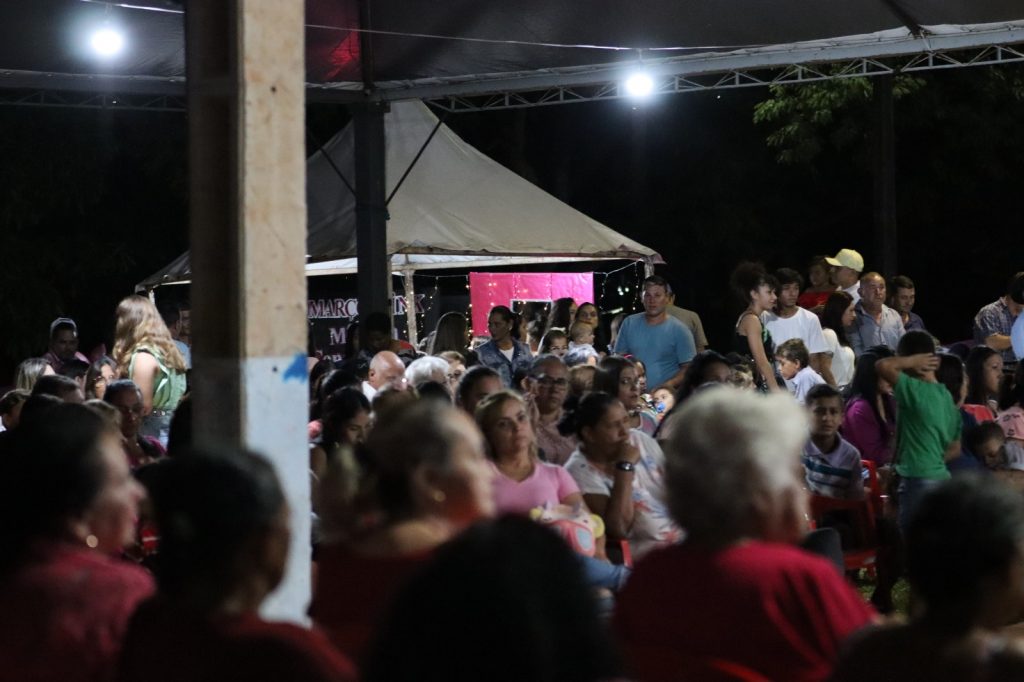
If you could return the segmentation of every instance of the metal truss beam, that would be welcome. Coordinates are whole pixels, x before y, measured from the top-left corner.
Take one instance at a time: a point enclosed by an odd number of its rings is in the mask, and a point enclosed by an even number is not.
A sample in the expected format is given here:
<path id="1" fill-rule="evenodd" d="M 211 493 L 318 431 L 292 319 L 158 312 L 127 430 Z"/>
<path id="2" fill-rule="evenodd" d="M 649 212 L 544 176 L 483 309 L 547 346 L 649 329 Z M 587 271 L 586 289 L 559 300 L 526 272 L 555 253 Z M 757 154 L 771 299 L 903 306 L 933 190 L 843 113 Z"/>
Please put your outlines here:
<path id="1" fill-rule="evenodd" d="M 680 75 L 655 78 L 654 95 L 727 89 L 808 83 L 843 78 L 867 77 L 897 73 L 907 73 L 976 66 L 987 66 L 1024 62 L 1024 47 L 1004 46 L 1000 45 L 965 51 L 921 54 L 895 59 L 858 58 L 840 62 L 817 64 L 795 64 L 780 68 L 763 68 L 686 76 Z M 531 91 L 521 91 L 459 96 L 453 95 L 424 100 L 441 109 L 454 112 L 512 109 L 570 103 L 628 98 L 619 81 L 574 87 L 559 86 Z"/>
<path id="2" fill-rule="evenodd" d="M 60 108 L 94 108 L 110 110 L 141 110 L 150 111 L 183 112 L 187 109 L 184 96 L 142 94 L 134 93 L 123 94 L 107 93 L 72 92 L 44 90 L 0 90 L 0 105 L 9 105 Z"/>

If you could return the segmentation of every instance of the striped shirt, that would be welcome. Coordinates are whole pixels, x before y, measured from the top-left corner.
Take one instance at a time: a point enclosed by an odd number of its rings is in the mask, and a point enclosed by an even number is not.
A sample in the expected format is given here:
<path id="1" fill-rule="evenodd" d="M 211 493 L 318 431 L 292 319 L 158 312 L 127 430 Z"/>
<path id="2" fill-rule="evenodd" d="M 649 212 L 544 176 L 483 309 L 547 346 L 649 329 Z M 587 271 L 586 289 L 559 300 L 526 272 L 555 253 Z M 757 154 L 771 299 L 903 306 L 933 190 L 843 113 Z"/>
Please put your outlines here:
<path id="1" fill-rule="evenodd" d="M 805 446 L 802 458 L 807 486 L 811 494 L 843 499 L 860 499 L 864 496 L 861 456 L 857 448 L 837 434 L 837 445 L 832 452 L 822 453 L 810 439 Z"/>

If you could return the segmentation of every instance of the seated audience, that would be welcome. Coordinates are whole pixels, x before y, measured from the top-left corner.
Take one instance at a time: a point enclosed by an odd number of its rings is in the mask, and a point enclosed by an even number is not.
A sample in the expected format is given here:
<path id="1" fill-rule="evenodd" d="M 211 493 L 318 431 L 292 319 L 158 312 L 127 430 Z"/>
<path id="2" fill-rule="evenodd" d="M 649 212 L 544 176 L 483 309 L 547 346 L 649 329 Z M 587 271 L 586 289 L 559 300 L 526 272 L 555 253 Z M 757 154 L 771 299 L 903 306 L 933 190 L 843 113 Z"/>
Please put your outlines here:
<path id="1" fill-rule="evenodd" d="M 733 370 L 730 361 L 725 357 L 714 351 L 702 351 L 694 357 L 683 380 L 673 398 L 673 405 L 662 417 L 658 429 L 655 434 L 657 438 L 661 439 L 669 437 L 673 420 L 667 419 L 681 410 L 683 404 L 699 391 L 712 386 L 718 386 L 731 383 L 733 374 Z"/>
<path id="2" fill-rule="evenodd" d="M 84 390 L 86 399 L 97 399 L 102 400 L 106 389 L 117 377 L 117 368 L 112 358 L 107 356 L 103 356 L 91 364 L 86 375 Z"/>
<path id="3" fill-rule="evenodd" d="M 605 682 L 619 678 L 620 668 L 573 554 L 558 536 L 530 521 L 512 516 L 475 526 L 437 552 L 436 557 L 399 593 L 372 647 L 362 679 L 368 682 L 406 682 L 410 680 L 434 679 L 452 682 L 556 682 L 560 681 Z"/>
<path id="4" fill-rule="evenodd" d="M 143 414 L 143 398 L 139 389 L 132 381 L 124 379 L 113 382 L 105 391 L 104 401 L 117 409 L 120 415 L 119 421 L 124 452 L 130 467 L 134 469 L 157 460 L 165 455 L 166 451 L 157 438 L 141 434 L 140 430 Z"/>
<path id="5" fill-rule="evenodd" d="M 799 404 L 804 404 L 807 393 L 815 386 L 825 383 L 824 379 L 809 365 L 810 355 L 807 348 L 801 340 L 796 338 L 785 341 L 776 348 L 776 360 L 779 366 L 779 373 Z"/>
<path id="6" fill-rule="evenodd" d="M 1000 632 L 1002 627 L 1017 620 L 1024 609 L 1024 553 L 1024 504 L 1019 494 L 997 483 L 974 476 L 956 477 L 925 494 L 910 520 L 906 534 L 907 572 L 915 603 L 908 622 L 868 629 L 852 638 L 835 671 L 834 682 L 929 680 L 935 682 L 1006 681 L 1024 679 L 1024 645 Z"/>
<path id="7" fill-rule="evenodd" d="M 600 359 L 599 355 L 592 345 L 577 345 L 569 349 L 561 358 L 569 368 L 582 365 L 588 365 L 592 366 L 597 365 Z"/>
<path id="8" fill-rule="evenodd" d="M 476 406 L 483 398 L 502 389 L 502 383 L 500 375 L 494 370 L 482 365 L 476 365 L 468 370 L 460 381 L 455 394 L 455 403 L 457 407 L 472 417 L 475 413 Z"/>
<path id="9" fill-rule="evenodd" d="M 153 593 L 152 579 L 141 569 L 115 557 L 135 539 L 135 519 L 143 491 L 131 476 L 121 448 L 121 434 L 102 417 L 83 405 L 49 402 L 30 419 L 27 414 L 14 435 L 16 441 L 0 462 L 0 533 L 4 539 L 4 550 L 0 554 L 0 657 L 3 679 L 65 682 L 106 680 L 112 673 L 128 620 L 138 603 Z M 39 395 L 31 400 L 47 400 Z"/>
<path id="10" fill-rule="evenodd" d="M 860 452 L 838 433 L 843 417 L 844 404 L 840 392 L 827 384 L 819 384 L 809 389 L 804 403 L 811 414 L 810 437 L 803 450 L 803 463 L 808 490 L 813 494 L 842 499 L 860 499 L 864 497 L 863 474 Z"/>
<path id="11" fill-rule="evenodd" d="M 310 451 L 310 468 L 318 479 L 326 472 L 329 463 L 342 446 L 354 447 L 363 443 L 369 431 L 371 418 L 369 400 L 356 388 L 342 388 L 331 394 L 324 404 L 322 434 L 314 442 Z"/>
<path id="12" fill-rule="evenodd" d="M 431 356 L 425 356 L 412 361 L 405 370 L 405 377 L 408 385 L 417 388 L 422 384 L 428 382 L 433 382 L 446 385 L 448 381 L 449 362 L 443 358 Z"/>
<path id="13" fill-rule="evenodd" d="M 569 338 L 565 331 L 561 329 L 550 329 L 543 337 L 539 349 L 539 354 L 551 354 L 563 359 L 569 349 Z"/>
<path id="14" fill-rule="evenodd" d="M 493 469 L 484 456 L 482 439 L 474 423 L 463 414 L 430 400 L 407 406 L 387 427 L 373 430 L 366 444 L 373 485 L 371 492 L 381 522 L 343 544 L 322 547 L 310 615 L 340 650 L 359 662 L 372 633 L 397 588 L 440 546 L 476 520 L 494 514 L 492 487 Z"/>
<path id="15" fill-rule="evenodd" d="M 476 411 L 476 422 L 484 436 L 488 453 L 496 471 L 492 483 L 496 512 L 527 514 L 533 509 L 548 504 L 560 504 L 572 505 L 582 503 L 582 497 L 575 481 L 562 466 L 539 461 L 536 451 L 536 440 L 524 399 L 517 394 L 506 389 L 485 397 L 478 405 Z"/>
<path id="16" fill-rule="evenodd" d="M 670 518 L 666 507 L 663 474 L 664 458 L 660 447 L 654 439 L 638 430 L 630 428 L 628 413 L 620 400 L 604 392 L 594 392 L 584 396 L 575 410 L 567 416 L 581 444 L 564 466 L 576 481 L 588 507 L 604 519 L 609 541 L 627 540 L 634 557 L 639 557 L 656 547 L 670 544 L 683 539 L 683 533 Z"/>
<path id="17" fill-rule="evenodd" d="M 863 459 L 871 460 L 880 467 L 888 464 L 892 461 L 897 419 L 892 395 L 892 387 L 884 377 L 879 376 L 876 370 L 876 360 L 892 356 L 892 352 L 886 347 L 882 346 L 869 349 L 858 363 L 853 379 L 847 390 L 848 399 L 841 429 L 842 436 L 859 450 Z"/>
<path id="18" fill-rule="evenodd" d="M 405 365 L 396 353 L 385 350 L 375 354 L 370 361 L 367 379 L 362 382 L 362 390 L 367 399 L 372 401 L 377 393 L 387 387 L 397 390 L 405 390 L 408 386 L 408 382 L 405 376 Z"/>
<path id="19" fill-rule="evenodd" d="M 59 374 L 75 381 L 83 391 L 84 394 L 88 394 L 86 382 L 86 378 L 91 366 L 89 362 L 73 359 L 64 362 Z"/>
<path id="20" fill-rule="evenodd" d="M 579 399 L 586 393 L 592 390 L 597 370 L 596 367 L 589 365 L 579 365 L 569 368 L 569 379 L 570 399 Z"/>
<path id="21" fill-rule="evenodd" d="M 1008 464 L 1011 468 L 1024 468 L 1024 363 L 1020 363 L 1017 368 L 1012 380 L 1008 380 L 1004 383 L 999 402 L 999 410 L 996 421 L 1003 430 L 1006 437 L 1005 447 Z"/>
<path id="22" fill-rule="evenodd" d="M 820 359 L 821 375 L 830 383 L 841 391 L 845 390 L 853 379 L 855 364 L 855 355 L 846 335 L 846 328 L 850 326 L 855 318 L 855 307 L 852 296 L 844 292 L 835 292 L 826 299 L 822 314 L 822 332 L 827 349 Z"/>
<path id="23" fill-rule="evenodd" d="M 52 375 L 56 373 L 44 358 L 31 358 L 23 361 L 17 367 L 15 378 L 15 387 L 19 389 L 26 390 L 31 392 L 39 378 L 45 375 Z"/>
<path id="24" fill-rule="evenodd" d="M 593 326 L 585 322 L 577 321 L 572 324 L 569 330 L 570 345 L 570 349 L 575 347 L 588 346 L 594 349 L 595 335 L 595 331 Z"/>
<path id="25" fill-rule="evenodd" d="M 647 435 L 654 435 L 659 423 L 656 415 L 641 402 L 640 381 L 635 363 L 619 355 L 609 355 L 599 363 L 593 386 L 593 391 L 602 391 L 616 397 L 628 411 L 628 427 L 640 430 Z"/>
<path id="26" fill-rule="evenodd" d="M 322 634 L 292 624 L 267 622 L 258 615 L 261 604 L 282 580 L 287 562 L 290 535 L 287 504 L 272 467 L 266 460 L 246 452 L 192 452 L 187 456 L 167 462 L 151 482 L 151 493 L 161 543 L 157 571 L 158 595 L 141 605 L 129 624 L 117 676 L 119 682 L 177 682 L 183 680 L 306 680 L 312 682 L 330 682 L 356 679 L 351 664 L 333 649 Z"/>
<path id="27" fill-rule="evenodd" d="M 830 563 L 793 546 L 804 536 L 808 502 L 797 464 L 807 435 L 806 417 L 789 396 L 760 396 L 747 391 L 720 389 L 694 396 L 678 414 L 679 424 L 666 444 L 669 503 L 674 519 L 688 532 L 686 542 L 653 552 L 638 563 L 632 578 L 619 597 L 612 625 L 636 680 L 751 680 L 822 681 L 828 678 L 845 638 L 873 620 L 873 611 Z"/>
<path id="28" fill-rule="evenodd" d="M 535 359 L 530 376 L 526 383 L 526 392 L 536 409 L 535 422 L 534 426 L 537 438 L 537 444 L 545 461 L 562 466 L 578 445 L 574 435 L 563 435 L 557 428 L 563 416 L 563 405 L 569 393 L 569 372 L 563 362 L 553 355 L 541 355 Z"/>
<path id="29" fill-rule="evenodd" d="M 4 394 L 0 401 L 0 431 L 12 431 L 18 426 L 23 405 L 31 395 L 29 391 L 22 389 L 13 389 Z"/>
<path id="30" fill-rule="evenodd" d="M 448 370 L 446 374 L 446 382 L 450 392 L 454 396 L 456 393 L 458 385 L 467 370 L 467 362 L 465 356 L 455 351 L 443 351 L 437 355 L 448 363 Z"/>
<path id="31" fill-rule="evenodd" d="M 78 383 L 72 379 L 61 375 L 44 375 L 37 380 L 32 390 L 32 395 L 50 395 L 59 399 L 64 402 L 81 403 L 85 400 L 84 394 Z"/>
<path id="32" fill-rule="evenodd" d="M 969 351 L 965 362 L 967 374 L 967 395 L 963 408 L 972 414 L 978 422 L 994 421 L 1003 373 L 1003 360 L 1000 353 L 986 346 L 976 346 Z"/>

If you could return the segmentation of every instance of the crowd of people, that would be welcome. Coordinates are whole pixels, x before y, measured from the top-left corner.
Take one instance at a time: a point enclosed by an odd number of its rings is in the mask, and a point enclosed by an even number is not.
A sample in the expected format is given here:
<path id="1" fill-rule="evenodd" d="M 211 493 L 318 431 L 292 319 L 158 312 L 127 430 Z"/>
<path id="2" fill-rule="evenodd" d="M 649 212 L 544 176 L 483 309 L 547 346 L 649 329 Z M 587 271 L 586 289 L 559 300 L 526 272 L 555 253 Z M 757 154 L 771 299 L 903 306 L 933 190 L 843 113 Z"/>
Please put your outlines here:
<path id="1" fill-rule="evenodd" d="M 343 361 L 311 361 L 308 437 L 312 508 L 289 510 L 273 467 L 257 453 L 212 451 L 191 442 L 187 311 L 131 295 L 117 306 L 112 352 L 82 355 L 73 319 L 54 320 L 46 354 L 20 364 L 13 389 L 0 398 L 0 523 L 6 546 L 0 554 L 0 680 L 415 680 L 1005 680 L 1024 670 L 1024 650 L 1003 629 L 1024 615 L 1024 370 L 1012 348 L 1011 329 L 1024 305 L 1024 272 L 1013 276 L 1003 297 L 978 312 L 973 341 L 942 345 L 914 312 L 914 283 L 868 271 L 857 251 L 845 249 L 800 271 L 742 262 L 730 279 L 741 307 L 728 348 L 711 350 L 698 314 L 678 307 L 670 284 L 656 275 L 643 281 L 642 312 L 610 318 L 592 302 L 558 299 L 545 309 L 492 308 L 485 338 L 472 338 L 465 315 L 449 311 L 419 350 L 393 336 L 388 316 L 370 314 L 360 324 Z M 312 628 L 263 621 L 259 607 L 283 579 L 293 515 L 312 516 Z M 872 598 L 861 597 L 844 562 L 852 516 L 811 516 L 814 499 L 848 500 L 877 512 L 878 561 Z M 902 574 L 912 586 L 913 605 L 905 623 L 887 622 L 893 582 Z"/>

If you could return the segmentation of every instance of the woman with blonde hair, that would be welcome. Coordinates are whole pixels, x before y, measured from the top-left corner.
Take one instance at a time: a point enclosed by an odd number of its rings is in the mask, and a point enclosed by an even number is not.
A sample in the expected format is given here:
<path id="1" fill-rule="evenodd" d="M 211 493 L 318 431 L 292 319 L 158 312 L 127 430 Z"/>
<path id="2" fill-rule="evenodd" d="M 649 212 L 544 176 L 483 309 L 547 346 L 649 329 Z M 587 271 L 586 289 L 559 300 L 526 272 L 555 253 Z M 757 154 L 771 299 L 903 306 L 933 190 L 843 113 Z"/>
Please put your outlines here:
<path id="1" fill-rule="evenodd" d="M 475 419 L 485 438 L 489 455 L 498 475 L 492 480 L 497 511 L 524 514 L 547 503 L 572 505 L 582 503 L 583 499 L 573 478 L 563 467 L 540 461 L 537 452 L 536 437 L 530 418 L 527 404 L 519 394 L 507 389 L 484 397 L 475 409 Z"/>
<path id="2" fill-rule="evenodd" d="M 134 295 L 124 298 L 117 307 L 113 356 L 122 377 L 132 380 L 141 390 L 143 401 L 143 421 L 139 432 L 143 435 L 155 437 L 166 447 L 171 418 L 186 389 L 186 365 L 155 305 L 145 297 Z"/>

